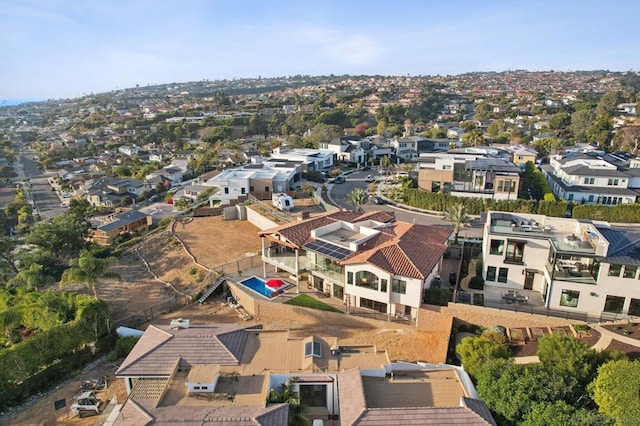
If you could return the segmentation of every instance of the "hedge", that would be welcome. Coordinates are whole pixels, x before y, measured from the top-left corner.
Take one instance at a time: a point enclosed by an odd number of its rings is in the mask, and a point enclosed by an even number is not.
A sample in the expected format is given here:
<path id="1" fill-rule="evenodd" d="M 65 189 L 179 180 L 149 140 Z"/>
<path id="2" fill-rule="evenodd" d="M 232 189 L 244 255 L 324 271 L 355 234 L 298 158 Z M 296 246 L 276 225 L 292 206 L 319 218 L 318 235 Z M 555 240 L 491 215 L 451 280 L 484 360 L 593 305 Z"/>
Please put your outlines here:
<path id="1" fill-rule="evenodd" d="M 429 289 L 425 289 L 423 295 L 424 303 L 429 304 L 441 306 L 447 306 L 452 299 L 452 292 L 450 289 L 442 288 L 431 288 Z"/>
<path id="2" fill-rule="evenodd" d="M 572 208 L 572 217 L 578 219 L 602 220 L 615 223 L 640 223 L 640 204 L 619 204 L 614 206 L 598 205 L 588 205 L 578 205 Z"/>

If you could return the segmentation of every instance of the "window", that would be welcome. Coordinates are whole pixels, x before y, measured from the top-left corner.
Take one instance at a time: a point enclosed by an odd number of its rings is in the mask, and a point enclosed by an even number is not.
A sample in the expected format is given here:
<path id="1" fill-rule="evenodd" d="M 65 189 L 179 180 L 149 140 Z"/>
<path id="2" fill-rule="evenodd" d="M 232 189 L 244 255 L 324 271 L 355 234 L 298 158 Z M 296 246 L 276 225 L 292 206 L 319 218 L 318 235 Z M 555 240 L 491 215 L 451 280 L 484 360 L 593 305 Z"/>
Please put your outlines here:
<path id="1" fill-rule="evenodd" d="M 265 186 L 265 192 L 270 192 L 270 187 L 269 186 Z"/>
<path id="2" fill-rule="evenodd" d="M 593 195 L 589 195 L 588 198 L 588 202 L 592 202 L 594 201 L 594 197 Z"/>
<path id="3" fill-rule="evenodd" d="M 618 186 L 619 184 L 619 180 L 617 179 L 608 179 L 608 185 L 611 186 Z"/>
<path id="4" fill-rule="evenodd" d="M 496 281 L 496 276 L 497 268 L 492 266 L 487 267 L 486 281 Z"/>
<path id="5" fill-rule="evenodd" d="M 349 284 L 353 284 L 353 272 L 348 272 L 347 275 L 347 283 Z"/>
<path id="6" fill-rule="evenodd" d="M 607 295 L 604 308 L 604 312 L 615 313 L 622 313 L 623 306 L 625 301 L 625 297 Z"/>
<path id="7" fill-rule="evenodd" d="M 387 313 L 387 304 L 385 303 L 380 302 L 361 297 L 359 300 L 360 300 L 360 307 L 374 310 L 383 313 Z"/>
<path id="8" fill-rule="evenodd" d="M 321 347 L 320 342 L 313 341 L 305 343 L 305 352 L 303 356 L 308 357 L 312 356 L 320 358 L 321 356 Z"/>
<path id="9" fill-rule="evenodd" d="M 227 194 L 229 194 L 229 188 L 227 187 L 224 188 L 224 193 Z"/>
<path id="10" fill-rule="evenodd" d="M 443 165 L 442 169 L 445 170 L 450 170 L 452 169 L 452 165 Z"/>
<path id="11" fill-rule="evenodd" d="M 492 238 L 490 245 L 490 254 L 493 255 L 502 255 L 504 252 L 504 240 L 493 240 Z"/>
<path id="12" fill-rule="evenodd" d="M 246 190 L 243 186 L 241 189 L 241 194 L 245 194 L 246 192 Z"/>
<path id="13" fill-rule="evenodd" d="M 587 185 L 593 185 L 595 181 L 596 180 L 592 177 L 588 178 L 584 178 L 584 179 L 583 183 Z"/>
<path id="14" fill-rule="evenodd" d="M 397 279 L 392 279 L 392 292 L 402 294 L 406 294 L 406 281 L 401 280 Z"/>
<path id="15" fill-rule="evenodd" d="M 368 288 L 374 290 L 378 290 L 378 277 L 374 274 L 368 271 L 360 271 L 355 274 L 355 285 L 361 287 Z"/>
<path id="16" fill-rule="evenodd" d="M 637 266 L 625 265 L 624 271 L 623 274 L 623 278 L 630 278 L 634 279 L 636 275 L 637 270 Z"/>
<path id="17" fill-rule="evenodd" d="M 436 193 L 440 191 L 441 187 L 441 183 L 438 181 L 439 182 L 433 181 L 431 187 L 431 192 L 432 192 Z"/>
<path id="18" fill-rule="evenodd" d="M 526 243 L 523 241 L 507 241 L 507 249 L 506 254 L 505 261 L 510 262 L 523 263 L 524 248 Z"/>
<path id="19" fill-rule="evenodd" d="M 306 385 L 300 384 L 299 387 L 300 402 L 308 407 L 327 407 L 327 393 L 325 385 Z"/>
<path id="20" fill-rule="evenodd" d="M 560 300 L 560 306 L 568 307 L 572 307 L 574 308 L 578 306 L 578 304 L 580 293 L 579 291 L 567 290 L 563 289 Z"/>
<path id="21" fill-rule="evenodd" d="M 251 185 L 249 189 L 250 193 L 253 193 L 254 191 L 254 187 L 252 186 Z"/>
<path id="22" fill-rule="evenodd" d="M 381 284 L 380 291 L 386 293 L 387 291 L 388 280 L 386 279 L 381 279 Z"/>
<path id="23" fill-rule="evenodd" d="M 620 275 L 621 269 L 621 265 L 619 264 L 610 264 L 609 267 L 608 276 L 612 276 L 619 277 Z"/>
<path id="24" fill-rule="evenodd" d="M 499 282 L 503 283 L 507 283 L 508 279 L 508 268 L 499 268 L 498 281 Z"/>
<path id="25" fill-rule="evenodd" d="M 630 302 L 628 314 L 631 315 L 636 316 L 640 316 L 640 299 L 636 299 L 632 298 L 631 297 Z"/>

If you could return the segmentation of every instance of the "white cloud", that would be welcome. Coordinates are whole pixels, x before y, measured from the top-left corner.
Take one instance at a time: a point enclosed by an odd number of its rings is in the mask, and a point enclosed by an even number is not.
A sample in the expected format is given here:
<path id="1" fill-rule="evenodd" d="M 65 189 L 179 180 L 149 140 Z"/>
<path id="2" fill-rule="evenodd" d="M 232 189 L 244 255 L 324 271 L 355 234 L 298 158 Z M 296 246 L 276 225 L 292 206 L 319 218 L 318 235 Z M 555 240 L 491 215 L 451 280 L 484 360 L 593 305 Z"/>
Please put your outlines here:
<path id="1" fill-rule="evenodd" d="M 310 49 L 312 49 L 334 61 L 342 64 L 351 65 L 371 65 L 377 62 L 382 56 L 385 50 L 380 41 L 370 35 L 359 33 L 352 33 L 334 29 L 317 27 L 296 28 L 289 36 L 292 40 L 296 40 L 308 44 Z"/>

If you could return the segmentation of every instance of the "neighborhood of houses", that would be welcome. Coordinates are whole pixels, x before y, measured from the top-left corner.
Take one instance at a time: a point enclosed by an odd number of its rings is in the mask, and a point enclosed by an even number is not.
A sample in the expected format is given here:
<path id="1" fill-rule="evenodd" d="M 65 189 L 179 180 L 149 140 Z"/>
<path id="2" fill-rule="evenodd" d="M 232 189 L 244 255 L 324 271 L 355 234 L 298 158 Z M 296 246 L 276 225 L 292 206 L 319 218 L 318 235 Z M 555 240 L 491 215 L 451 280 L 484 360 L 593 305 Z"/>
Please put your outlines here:
<path id="1" fill-rule="evenodd" d="M 175 214 L 180 209 L 232 206 L 261 230 L 261 277 L 284 276 L 294 292 L 303 285 L 349 310 L 366 310 L 392 320 L 417 324 L 426 290 L 443 287 L 443 278 L 453 274 L 451 291 L 475 293 L 458 285 L 459 259 L 451 259 L 451 244 L 458 237 L 451 226 L 400 222 L 391 211 L 350 211 L 341 209 L 295 215 L 284 224 L 272 221 L 250 205 L 235 205 L 250 196 L 271 202 L 284 215 L 295 206 L 291 194 L 307 185 L 332 190 L 329 174 L 338 170 L 378 169 L 362 184 L 370 190 L 383 178 L 383 165 L 410 178 L 419 190 L 456 196 L 510 201 L 527 194 L 522 175 L 532 164 L 540 170 L 556 198 L 579 204 L 604 205 L 632 204 L 640 201 L 640 158 L 628 152 L 606 149 L 594 143 L 575 143 L 543 154 L 521 139 L 489 144 L 488 129 L 497 120 L 478 117 L 492 96 L 510 95 L 512 100 L 489 108 L 507 127 L 535 142 L 557 137 L 549 132 L 550 113 L 532 111 L 557 108 L 577 101 L 577 91 L 601 93 L 611 90 L 610 78 L 587 79 L 579 74 L 514 72 L 433 78 L 448 98 L 435 123 L 406 123 L 395 136 L 381 127 L 375 136 L 344 127 L 343 136 L 322 138 L 314 144 L 293 144 L 283 137 L 268 140 L 266 133 L 235 138 L 233 147 L 217 146 L 213 160 L 200 165 L 201 154 L 212 147 L 196 136 L 178 137 L 178 143 L 150 141 L 160 125 L 204 125 L 214 120 L 317 114 L 327 93 L 346 97 L 365 92 L 358 107 L 372 113 L 391 105 L 414 106 L 420 104 L 420 92 L 410 78 L 349 78 L 341 84 L 327 83 L 282 89 L 278 95 L 291 101 L 279 106 L 265 95 L 236 96 L 218 111 L 209 111 L 189 90 L 203 89 L 198 84 L 150 88 L 153 98 L 136 89 L 115 93 L 111 106 L 59 104 L 65 113 L 50 119 L 46 127 L 29 124 L 44 118 L 37 108 L 0 111 L 0 120 L 11 120 L 11 134 L 22 142 L 22 135 L 37 132 L 40 152 L 85 152 L 90 143 L 94 154 L 58 159 L 47 164 L 48 180 L 65 209 L 76 198 L 109 212 L 92 220 L 91 240 L 107 247 L 120 239 L 145 233 L 164 217 L 157 212 Z M 128 398 L 109 419 L 115 425 L 214 423 L 284 425 L 291 414 L 285 393 L 296 392 L 311 418 L 342 425 L 425 424 L 493 425 L 497 424 L 463 368 L 451 365 L 400 362 L 373 344 L 344 345 L 334 336 L 293 337 L 288 330 L 265 330 L 261 325 L 197 325 L 184 319 L 149 326 L 115 374 L 125 382 Z M 640 230 L 601 221 L 513 212 L 487 211 L 476 224 L 482 247 L 479 259 L 485 305 L 494 300 L 508 307 L 581 315 L 586 319 L 640 317 L 640 293 L 634 284 L 640 280 Z M 81 121 L 70 112 L 79 110 L 84 119 L 112 110 L 112 123 L 82 134 L 60 131 Z M 232 297 L 253 314 L 248 298 L 271 300 L 238 280 L 226 279 Z M 617 103 L 613 120 L 616 130 L 633 124 L 637 103 Z M 154 165 L 142 174 L 113 173 L 125 164 Z M 237 91 L 262 85 L 262 81 L 230 82 Z M 403 89 L 392 103 L 385 94 L 391 86 Z M 469 133 L 479 130 L 481 138 L 470 144 Z M 131 125 L 133 118 L 154 121 L 150 124 Z"/>

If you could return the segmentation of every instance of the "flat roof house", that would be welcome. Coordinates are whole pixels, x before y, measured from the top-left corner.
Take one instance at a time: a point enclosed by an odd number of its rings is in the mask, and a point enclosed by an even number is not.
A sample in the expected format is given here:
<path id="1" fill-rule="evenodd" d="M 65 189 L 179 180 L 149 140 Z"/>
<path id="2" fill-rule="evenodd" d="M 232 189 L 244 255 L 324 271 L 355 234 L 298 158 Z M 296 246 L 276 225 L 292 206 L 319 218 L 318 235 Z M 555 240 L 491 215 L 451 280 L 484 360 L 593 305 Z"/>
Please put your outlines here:
<path id="1" fill-rule="evenodd" d="M 611 317 L 640 316 L 640 288 L 637 284 L 640 279 L 640 231 L 616 228 L 605 222 L 549 217 L 537 215 L 491 211 L 487 213 L 483 241 L 483 274 L 485 285 L 508 290 L 532 290 L 540 293 L 546 308 L 580 313 L 596 317 Z"/>

